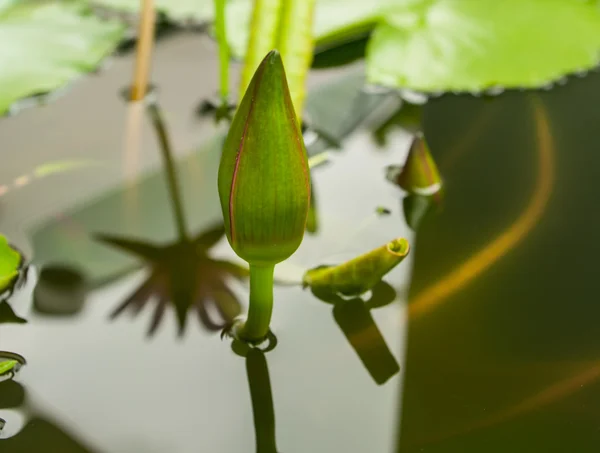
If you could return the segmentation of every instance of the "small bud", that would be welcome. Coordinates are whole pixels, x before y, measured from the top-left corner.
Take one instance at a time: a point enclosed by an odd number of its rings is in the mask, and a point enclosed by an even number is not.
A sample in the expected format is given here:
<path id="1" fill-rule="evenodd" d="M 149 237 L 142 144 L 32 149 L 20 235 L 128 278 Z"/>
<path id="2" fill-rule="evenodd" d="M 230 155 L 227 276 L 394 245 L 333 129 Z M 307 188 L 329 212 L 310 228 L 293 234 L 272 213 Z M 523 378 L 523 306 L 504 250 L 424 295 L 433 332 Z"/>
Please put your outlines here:
<path id="1" fill-rule="evenodd" d="M 408 192 L 420 195 L 432 195 L 438 192 L 442 187 L 442 181 L 439 172 L 431 154 L 426 141 L 422 134 L 418 133 L 415 137 L 410 148 L 405 165 L 395 177 L 396 183 L 402 188 Z"/>
<path id="2" fill-rule="evenodd" d="M 218 176 L 218 185 L 227 238 L 235 252 L 250 264 L 263 265 L 273 265 L 286 259 L 298 248 L 303 238 L 309 208 L 310 190 L 310 176 L 307 157 L 300 127 L 292 102 L 281 57 L 277 51 L 272 51 L 263 60 L 257 69 L 234 117 L 224 145 Z"/>

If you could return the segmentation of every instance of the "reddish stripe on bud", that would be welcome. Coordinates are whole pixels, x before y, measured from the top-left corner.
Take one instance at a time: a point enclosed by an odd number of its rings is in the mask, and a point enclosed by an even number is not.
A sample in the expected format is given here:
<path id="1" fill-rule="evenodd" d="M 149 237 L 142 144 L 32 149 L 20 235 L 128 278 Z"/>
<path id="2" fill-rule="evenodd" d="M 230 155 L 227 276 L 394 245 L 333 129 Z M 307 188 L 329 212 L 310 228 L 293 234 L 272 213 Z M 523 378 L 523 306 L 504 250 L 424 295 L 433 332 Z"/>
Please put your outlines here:
<path id="1" fill-rule="evenodd" d="M 249 109 L 246 119 L 243 132 L 237 154 L 236 153 L 235 165 L 232 179 L 229 202 L 230 230 L 231 241 L 235 243 L 234 208 L 234 199 L 237 187 L 236 183 L 238 174 L 239 166 L 250 122 L 254 108 L 255 103 L 251 103 Z M 260 86 L 265 67 L 265 65 L 261 65 L 258 69 L 256 83 L 253 88 L 252 98 L 254 98 Z"/>

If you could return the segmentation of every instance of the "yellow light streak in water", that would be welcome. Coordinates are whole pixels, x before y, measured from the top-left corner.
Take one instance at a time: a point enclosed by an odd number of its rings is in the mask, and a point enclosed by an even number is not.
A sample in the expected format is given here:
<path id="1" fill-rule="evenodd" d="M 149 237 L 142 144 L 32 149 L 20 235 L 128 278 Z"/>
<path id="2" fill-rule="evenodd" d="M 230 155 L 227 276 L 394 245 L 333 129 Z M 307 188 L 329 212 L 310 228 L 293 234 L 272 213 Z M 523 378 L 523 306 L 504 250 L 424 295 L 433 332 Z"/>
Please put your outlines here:
<path id="1" fill-rule="evenodd" d="M 524 212 L 506 229 L 493 240 L 447 275 L 414 297 L 408 307 L 410 318 L 415 318 L 427 313 L 444 302 L 447 298 L 461 289 L 488 269 L 526 237 L 528 233 L 532 230 L 541 218 L 549 200 L 555 176 L 555 151 L 546 111 L 540 101 L 534 98 L 533 103 L 534 119 L 536 128 L 538 159 L 538 177 L 534 192 Z"/>

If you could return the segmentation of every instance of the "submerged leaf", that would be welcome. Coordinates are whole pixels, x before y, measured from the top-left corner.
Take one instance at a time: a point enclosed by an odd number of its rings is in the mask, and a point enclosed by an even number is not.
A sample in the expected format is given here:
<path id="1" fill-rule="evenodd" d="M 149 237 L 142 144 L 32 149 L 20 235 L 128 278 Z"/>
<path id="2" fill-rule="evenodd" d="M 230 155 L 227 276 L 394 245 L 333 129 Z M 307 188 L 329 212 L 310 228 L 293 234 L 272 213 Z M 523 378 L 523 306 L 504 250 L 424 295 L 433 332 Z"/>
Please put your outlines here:
<path id="1" fill-rule="evenodd" d="M 0 0 L 0 114 L 7 112 L 12 104 L 20 99 L 39 94 L 47 93 L 63 86 L 83 73 L 94 70 L 105 56 L 113 51 L 123 36 L 124 26 L 115 22 L 106 22 L 88 14 L 89 10 L 85 2 L 81 2 Z"/>
<path id="2" fill-rule="evenodd" d="M 410 248 L 407 239 L 398 238 L 365 254 L 337 266 L 321 266 L 307 271 L 303 278 L 304 287 L 310 287 L 314 291 L 322 291 L 342 294 L 349 296 L 361 295 L 375 286 L 389 272 L 407 256 Z"/>

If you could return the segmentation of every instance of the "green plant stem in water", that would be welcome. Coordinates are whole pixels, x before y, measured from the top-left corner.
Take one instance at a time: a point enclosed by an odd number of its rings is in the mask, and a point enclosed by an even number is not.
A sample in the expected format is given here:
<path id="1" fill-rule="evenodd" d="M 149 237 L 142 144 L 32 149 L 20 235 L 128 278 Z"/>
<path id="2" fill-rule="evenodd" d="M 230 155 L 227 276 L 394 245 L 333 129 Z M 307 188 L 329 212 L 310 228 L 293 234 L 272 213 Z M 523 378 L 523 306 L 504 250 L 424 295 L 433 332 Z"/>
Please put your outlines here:
<path id="1" fill-rule="evenodd" d="M 187 230 L 186 223 L 183 211 L 182 200 L 177 182 L 175 166 L 174 165 L 170 143 L 162 115 L 158 106 L 155 101 L 150 101 L 147 108 L 157 135 L 165 167 L 166 176 L 178 231 L 180 241 L 188 241 L 189 237 Z"/>
<path id="2" fill-rule="evenodd" d="M 222 105 L 225 106 L 228 104 L 229 90 L 229 50 L 226 33 L 225 14 L 225 0 L 214 0 L 215 10 L 215 23 L 216 35 L 219 51 L 220 77 L 220 96 Z"/>
<path id="3" fill-rule="evenodd" d="M 243 339 L 254 342 L 263 340 L 268 334 L 273 305 L 274 265 L 258 265 L 250 264 L 250 299 L 248 315 L 240 334 Z"/>
<path id="4" fill-rule="evenodd" d="M 271 383 L 267 361 L 264 352 L 252 347 L 248 353 L 246 360 L 246 367 L 251 399 L 255 429 L 256 443 L 256 453 L 277 453 L 275 429 L 275 417 Z"/>

